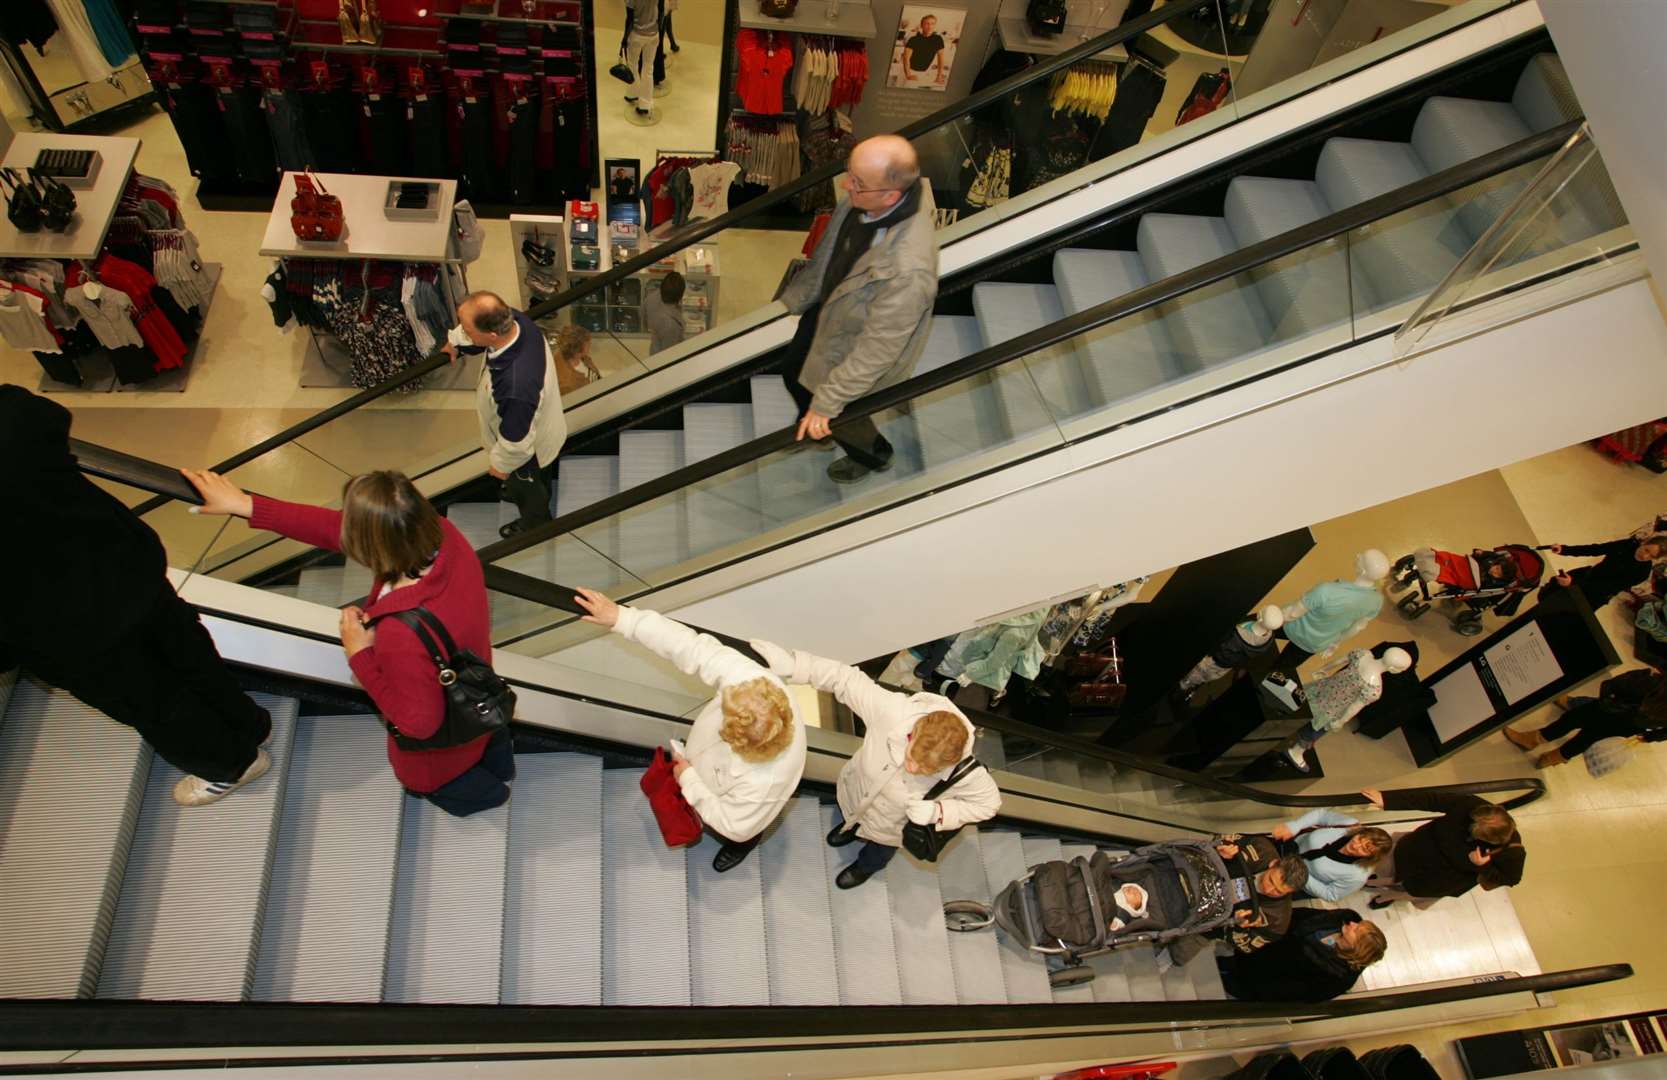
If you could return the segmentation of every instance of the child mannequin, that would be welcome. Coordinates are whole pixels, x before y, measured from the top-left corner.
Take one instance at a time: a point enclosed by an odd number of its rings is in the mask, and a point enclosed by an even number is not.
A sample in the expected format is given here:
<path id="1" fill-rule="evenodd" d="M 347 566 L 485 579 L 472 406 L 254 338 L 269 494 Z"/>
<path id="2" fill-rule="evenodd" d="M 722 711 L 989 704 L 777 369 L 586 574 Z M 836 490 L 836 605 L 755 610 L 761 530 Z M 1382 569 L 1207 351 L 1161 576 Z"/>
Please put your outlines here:
<path id="1" fill-rule="evenodd" d="M 1306 752 L 1326 733 L 1344 725 L 1367 705 L 1377 700 L 1382 695 L 1382 677 L 1384 673 L 1405 671 L 1412 665 L 1411 656 L 1400 648 L 1389 648 L 1379 660 L 1363 649 L 1353 650 L 1341 661 L 1323 670 L 1305 689 L 1312 716 L 1310 721 L 1285 748 L 1284 752 L 1298 769 L 1307 772 Z"/>
<path id="2" fill-rule="evenodd" d="M 1256 619 L 1238 624 L 1205 658 L 1201 659 L 1178 685 L 1183 695 L 1190 695 L 1196 688 L 1221 678 L 1233 671 L 1247 667 L 1253 657 L 1272 651 L 1274 634 L 1284 624 L 1284 613 L 1278 605 L 1268 605 L 1261 609 Z"/>

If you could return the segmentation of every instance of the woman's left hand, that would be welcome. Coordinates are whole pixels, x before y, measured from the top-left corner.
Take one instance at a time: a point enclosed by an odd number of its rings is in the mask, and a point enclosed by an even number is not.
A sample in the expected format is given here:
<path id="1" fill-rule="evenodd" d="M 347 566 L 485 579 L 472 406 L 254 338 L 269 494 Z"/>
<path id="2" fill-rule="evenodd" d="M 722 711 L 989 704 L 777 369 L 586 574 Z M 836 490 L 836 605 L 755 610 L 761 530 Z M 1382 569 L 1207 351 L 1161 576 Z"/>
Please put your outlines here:
<path id="1" fill-rule="evenodd" d="M 375 643 L 375 630 L 365 625 L 365 612 L 357 606 L 350 606 L 342 610 L 340 624 L 340 635 L 344 651 L 349 659 L 365 649 L 373 647 Z"/>

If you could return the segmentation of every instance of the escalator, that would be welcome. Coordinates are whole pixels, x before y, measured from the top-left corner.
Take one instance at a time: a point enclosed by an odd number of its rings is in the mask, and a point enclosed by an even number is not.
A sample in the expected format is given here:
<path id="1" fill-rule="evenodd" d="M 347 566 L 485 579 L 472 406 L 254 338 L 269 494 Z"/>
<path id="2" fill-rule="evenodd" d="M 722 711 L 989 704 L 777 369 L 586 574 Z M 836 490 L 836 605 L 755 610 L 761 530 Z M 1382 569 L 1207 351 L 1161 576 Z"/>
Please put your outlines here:
<path id="1" fill-rule="evenodd" d="M 1223 115 L 1170 131 L 1120 169 L 1117 158 L 1091 164 L 1052 186 L 975 217 L 946 233 L 941 325 L 920 373 L 1011 337 L 1015 327 L 1039 325 L 1173 273 L 1221 247 L 1232 251 L 1286 219 L 1300 219 L 1304 199 L 1316 210 L 1351 204 L 1349 192 L 1330 192 L 1331 205 L 1310 194 L 1258 193 L 1239 235 L 1220 225 L 1189 234 L 1184 223 L 1152 221 L 1153 239 L 1124 247 L 1138 258 L 1118 262 L 1108 283 L 1099 280 L 1106 267 L 1077 257 L 1076 247 L 1103 248 L 1094 236 L 1138 213 L 1164 214 L 1162 189 L 1129 194 L 1122 175 L 1165 189 L 1195 189 L 1288 155 L 1288 144 L 1314 138 L 1316 129 L 1365 124 L 1398 107 L 1379 87 L 1354 88 L 1347 65 L 1321 81 L 1317 70 L 1280 86 L 1271 106 L 1257 108 L 1264 95 L 1245 100 L 1237 117 Z M 560 467 L 554 510 L 559 518 L 782 427 L 792 410 L 777 376 L 757 374 L 791 333 L 791 321 L 766 308 L 706 336 L 684 355 L 573 409 L 573 433 Z M 1389 96 L 1443 94 L 1469 81 L 1497 94 L 1499 82 L 1469 74 L 1498 64 L 1488 49 L 1544 48 L 1524 39 L 1521 6 L 1490 1 L 1451 13 L 1450 25 L 1393 36 L 1406 42 L 1371 58 L 1386 71 L 1425 48 L 1433 54 L 1398 77 L 1418 80 Z M 1152 348 L 1155 352 L 1113 373 L 1092 362 L 1084 373 L 1065 372 L 1044 410 L 1117 399 L 1163 378 L 1208 367 L 1223 356 L 1197 352 L 1184 318 Z M 967 406 L 977 425 L 966 438 L 987 440 L 1037 421 L 1033 390 L 1007 388 L 1013 380 L 996 380 L 995 400 Z M 265 583 L 292 580 L 306 559 L 269 566 L 279 546 L 267 541 L 233 557 L 219 553 L 204 570 L 222 576 Z M 930 424 L 900 424 L 898 473 L 932 465 L 944 455 Z M 434 470 L 429 491 L 444 503 L 476 503 L 493 492 L 455 463 Z M 696 525 L 691 535 L 658 537 L 648 551 L 650 559 L 676 559 L 719 541 Z M 1038 240 L 1069 252 L 1057 272 L 1014 266 Z M 459 513 L 484 540 L 505 514 L 490 502 Z M 1046 277 L 1059 292 L 987 288 L 969 304 L 977 284 L 1041 283 Z M 811 476 L 806 505 L 827 506 L 841 498 Z M 1186 5 L 1170 5 L 1124 28 L 1130 33 L 1178 15 Z M 1280 131 L 1273 115 L 1294 103 L 1302 104 L 1302 124 Z M 1290 328 L 1265 313 L 1246 316 L 1265 337 Z M 1456 136 L 1448 141 L 1458 155 L 1481 149 Z M 930 129 L 936 137 L 973 118 L 965 116 Z M 613 579 L 574 572 L 570 577 L 631 584 L 625 574 Z M 1434 156 L 1413 170 L 1436 171 L 1445 159 Z M 1363 77 L 1383 76 L 1362 58 Z M 342 437 L 314 436 L 309 449 Z M 1242 353 L 1246 342 L 1213 346 Z M 1537 131 L 1545 119 L 1541 108 L 1530 124 Z M 350 413 L 325 431 L 352 421 Z M 1463 247 L 1462 234 L 1446 239 Z"/>
<path id="2" fill-rule="evenodd" d="M 699 1052 L 677 1040 L 716 1039 L 732 1050 L 750 1040 L 863 1035 L 862 1048 L 912 1048 L 933 1035 L 954 1043 L 1081 1035 L 1143 1037 L 1162 1031 L 1197 1048 L 1293 1037 L 1291 1025 L 1441 1005 L 1451 1017 L 1525 1006 L 1528 992 L 1625 977 L 1625 965 L 1541 974 L 1524 948 L 1476 950 L 1466 939 L 1503 939 L 1514 922 L 1502 893 L 1476 908 L 1382 916 L 1405 956 L 1339 1003 L 1286 1007 L 1226 1002 L 1212 961 L 1159 973 L 1152 955 L 1133 949 L 1097 959 L 1092 984 L 1051 989 L 1044 966 L 995 933 L 951 934 L 941 915 L 945 899 L 986 899 L 1038 861 L 1271 824 L 1281 807 L 1347 803 L 1356 796 L 1281 796 L 1152 765 L 995 718 L 979 717 L 982 750 L 1049 739 L 1049 752 L 1079 761 L 1079 775 L 1145 772 L 1196 797 L 1160 797 L 1157 790 L 1024 792 L 1024 775 L 995 768 L 1007 796 L 1000 818 L 963 831 L 935 870 L 902 856 L 859 890 L 833 890 L 832 875 L 848 858 L 823 844 L 834 813 L 829 784 L 857 740 L 832 729 L 812 730 L 805 782 L 763 845 L 735 872 L 711 873 L 712 841 L 686 851 L 665 848 L 638 785 L 647 748 L 686 728 L 687 719 L 634 706 L 629 684 L 613 699 L 573 696 L 542 662 L 501 653 L 496 662 L 520 693 L 516 793 L 508 807 L 458 820 L 403 794 L 385 768 L 384 737 L 328 634 L 274 618 L 284 602 L 241 586 L 177 574 L 184 595 L 202 609 L 219 647 L 274 719 L 271 772 L 212 809 L 182 810 L 168 796 L 177 776 L 134 735 L 63 694 L 23 679 L 0 681 L 0 1049 L 72 1047 L 149 1048 L 528 1043 L 635 1047 L 633 1054 Z M 1532 799 L 1544 785 L 1528 778 L 1467 786 Z M 1454 952 L 1444 969 L 1420 962 L 1444 940 Z"/>

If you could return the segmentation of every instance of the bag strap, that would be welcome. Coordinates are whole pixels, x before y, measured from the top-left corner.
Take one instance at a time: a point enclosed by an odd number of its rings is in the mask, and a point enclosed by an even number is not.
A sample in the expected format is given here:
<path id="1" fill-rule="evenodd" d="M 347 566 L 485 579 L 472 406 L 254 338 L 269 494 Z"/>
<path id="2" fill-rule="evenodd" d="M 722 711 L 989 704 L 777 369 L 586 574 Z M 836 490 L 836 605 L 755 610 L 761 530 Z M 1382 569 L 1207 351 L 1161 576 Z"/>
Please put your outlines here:
<path id="1" fill-rule="evenodd" d="M 448 658 L 456 653 L 455 645 L 442 623 L 427 609 L 420 606 L 377 616 L 370 621 L 370 626 L 388 617 L 395 618 L 412 630 L 429 654 L 438 669 L 448 668 Z M 431 628 L 438 633 L 439 642 L 435 634 L 430 632 Z M 441 641 L 446 648 L 441 648 Z"/>
<path id="2" fill-rule="evenodd" d="M 925 801 L 932 801 L 937 799 L 973 771 L 982 765 L 975 757 L 968 757 L 958 764 L 948 777 L 933 786 L 927 794 Z"/>

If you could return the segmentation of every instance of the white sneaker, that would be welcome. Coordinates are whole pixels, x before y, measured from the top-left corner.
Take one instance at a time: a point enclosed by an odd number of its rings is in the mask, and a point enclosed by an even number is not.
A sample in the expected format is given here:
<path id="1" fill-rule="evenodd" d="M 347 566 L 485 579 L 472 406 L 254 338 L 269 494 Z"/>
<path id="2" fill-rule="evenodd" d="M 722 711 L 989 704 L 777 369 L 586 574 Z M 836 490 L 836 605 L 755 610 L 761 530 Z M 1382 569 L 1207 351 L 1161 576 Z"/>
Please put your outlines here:
<path id="1" fill-rule="evenodd" d="M 175 786 L 172 793 L 173 800 L 180 805 L 188 807 L 204 806 L 219 801 L 237 789 L 265 775 L 271 766 L 271 759 L 264 750 L 260 750 L 252 763 L 237 780 L 229 782 L 210 782 L 194 775 L 185 775 Z"/>
<path id="2" fill-rule="evenodd" d="M 1167 948 L 1156 952 L 1155 956 L 1157 969 L 1160 975 L 1165 973 L 1176 965 Z"/>
<path id="3" fill-rule="evenodd" d="M 1285 754 L 1295 767 L 1306 774 L 1310 770 L 1306 760 L 1306 748 L 1294 746 L 1286 749 Z"/>

